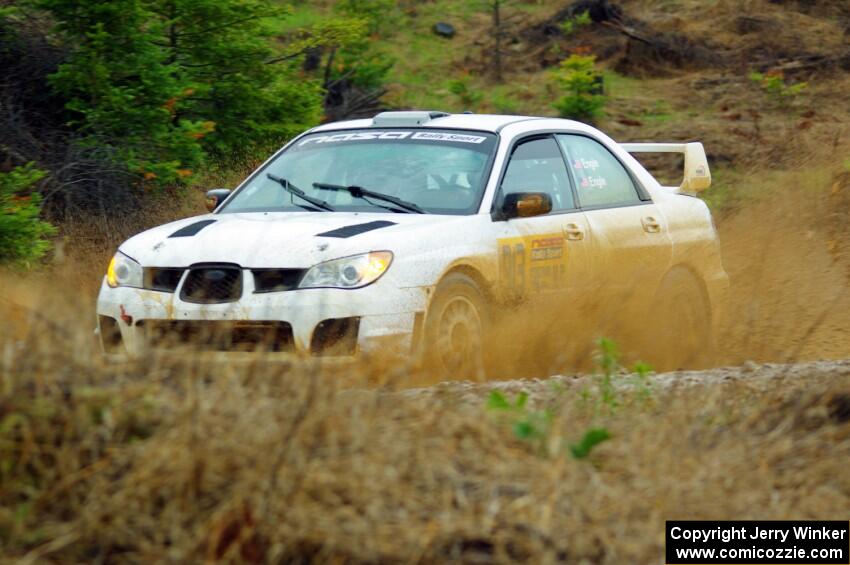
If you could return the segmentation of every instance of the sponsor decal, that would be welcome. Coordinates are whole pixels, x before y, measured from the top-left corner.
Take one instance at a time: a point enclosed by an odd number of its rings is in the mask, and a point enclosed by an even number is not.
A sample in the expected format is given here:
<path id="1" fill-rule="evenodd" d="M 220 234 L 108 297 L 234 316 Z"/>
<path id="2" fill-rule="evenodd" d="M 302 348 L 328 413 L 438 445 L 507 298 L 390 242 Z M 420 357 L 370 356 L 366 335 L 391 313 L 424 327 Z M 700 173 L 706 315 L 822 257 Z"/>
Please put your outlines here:
<path id="1" fill-rule="evenodd" d="M 573 165 L 575 170 L 589 170 L 593 172 L 600 167 L 598 160 L 594 159 L 589 159 L 579 158 L 575 159 Z"/>
<path id="2" fill-rule="evenodd" d="M 470 135 L 449 133 L 433 132 L 415 132 L 411 138 L 414 139 L 420 139 L 436 141 L 443 141 L 479 144 L 486 141 L 487 137 Z"/>
<path id="3" fill-rule="evenodd" d="M 531 261 L 537 261 L 559 259 L 563 256 L 564 248 L 564 239 L 562 235 L 557 237 L 551 237 L 536 239 L 532 240 L 531 247 Z"/>
<path id="4" fill-rule="evenodd" d="M 587 189 L 594 188 L 603 188 L 607 187 L 607 180 L 603 177 L 585 177 L 581 179 L 580 187 Z"/>
<path id="5" fill-rule="evenodd" d="M 566 286 L 567 253 L 563 234 L 547 234 L 540 235 L 498 239 L 501 289 L 509 297 L 519 298 L 527 294 L 561 289 Z"/>
<path id="6" fill-rule="evenodd" d="M 341 142 L 383 140 L 397 140 L 410 139 L 432 141 L 479 144 L 487 140 L 487 137 L 443 132 L 403 131 L 393 130 L 391 131 L 377 131 L 342 133 L 327 135 L 312 136 L 299 142 L 297 146 L 301 147 L 308 144 L 321 144 Z"/>

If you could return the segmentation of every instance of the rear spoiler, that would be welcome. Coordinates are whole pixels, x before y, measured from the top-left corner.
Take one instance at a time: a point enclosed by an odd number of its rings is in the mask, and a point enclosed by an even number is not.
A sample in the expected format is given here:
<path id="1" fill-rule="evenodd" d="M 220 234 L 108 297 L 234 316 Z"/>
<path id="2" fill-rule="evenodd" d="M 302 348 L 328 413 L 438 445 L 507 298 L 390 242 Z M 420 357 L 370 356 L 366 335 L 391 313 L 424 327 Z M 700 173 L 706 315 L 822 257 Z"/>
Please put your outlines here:
<path id="1" fill-rule="evenodd" d="M 711 176 L 704 148 L 701 142 L 692 142 L 690 143 L 625 143 L 620 146 L 629 153 L 680 153 L 684 155 L 684 178 L 677 190 L 680 192 L 693 194 L 709 188 L 711 184 Z"/>

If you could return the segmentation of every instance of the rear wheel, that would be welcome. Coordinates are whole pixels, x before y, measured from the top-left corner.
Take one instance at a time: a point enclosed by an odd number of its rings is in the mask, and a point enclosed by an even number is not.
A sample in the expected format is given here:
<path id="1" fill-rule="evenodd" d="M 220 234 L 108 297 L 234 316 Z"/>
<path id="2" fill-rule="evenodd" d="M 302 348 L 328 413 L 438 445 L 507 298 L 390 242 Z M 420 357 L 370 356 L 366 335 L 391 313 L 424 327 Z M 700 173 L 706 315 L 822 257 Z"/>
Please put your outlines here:
<path id="1" fill-rule="evenodd" d="M 460 273 L 450 273 L 438 284 L 425 321 L 426 355 L 426 363 L 440 378 L 455 379 L 481 379 L 484 375 L 484 355 L 486 331 L 489 323 L 485 297 L 474 281 L 469 277 Z"/>
<path id="2" fill-rule="evenodd" d="M 656 368 L 667 370 L 698 367 L 710 361 L 713 353 L 710 306 L 702 286 L 695 276 L 689 271 L 683 268 L 673 270 L 665 277 L 655 297 L 652 315 L 656 318 L 658 330 L 652 339 L 657 341 L 651 349 L 657 352 Z"/>

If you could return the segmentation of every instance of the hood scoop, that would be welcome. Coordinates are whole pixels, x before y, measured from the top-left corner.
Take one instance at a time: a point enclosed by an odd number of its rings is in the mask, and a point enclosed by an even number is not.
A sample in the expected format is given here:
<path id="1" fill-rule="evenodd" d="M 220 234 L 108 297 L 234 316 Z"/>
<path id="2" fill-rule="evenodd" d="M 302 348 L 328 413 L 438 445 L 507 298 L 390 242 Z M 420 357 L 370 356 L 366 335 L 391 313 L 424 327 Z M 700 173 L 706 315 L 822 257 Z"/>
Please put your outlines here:
<path id="1" fill-rule="evenodd" d="M 396 225 L 395 222 L 380 220 L 382 221 L 374 221 L 366 223 L 347 226 L 339 228 L 329 231 L 317 234 L 317 237 L 348 238 L 359 234 L 394 225 Z"/>
<path id="2" fill-rule="evenodd" d="M 183 227 L 168 236 L 169 238 L 186 237 L 191 237 L 195 235 L 204 228 L 218 221 L 214 219 L 209 219 L 196 222 Z"/>

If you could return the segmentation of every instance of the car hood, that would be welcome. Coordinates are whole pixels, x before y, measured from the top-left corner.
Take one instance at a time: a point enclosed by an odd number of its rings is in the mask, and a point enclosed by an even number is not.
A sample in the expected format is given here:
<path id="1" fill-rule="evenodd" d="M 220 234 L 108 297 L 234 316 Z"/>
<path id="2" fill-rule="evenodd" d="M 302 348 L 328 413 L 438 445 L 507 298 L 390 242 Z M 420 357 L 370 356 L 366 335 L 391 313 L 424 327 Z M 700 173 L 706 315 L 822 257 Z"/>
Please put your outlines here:
<path id="1" fill-rule="evenodd" d="M 352 254 L 378 250 L 394 250 L 399 243 L 405 241 L 403 234 L 426 226 L 430 229 L 440 229 L 445 224 L 459 221 L 464 217 L 387 213 L 322 213 L 306 212 L 267 213 L 212 214 L 190 218 L 160 226 L 138 234 L 124 243 L 119 250 L 145 266 L 164 267 L 185 267 L 199 263 L 235 263 L 247 268 L 282 267 L 305 268 L 322 261 Z"/>

